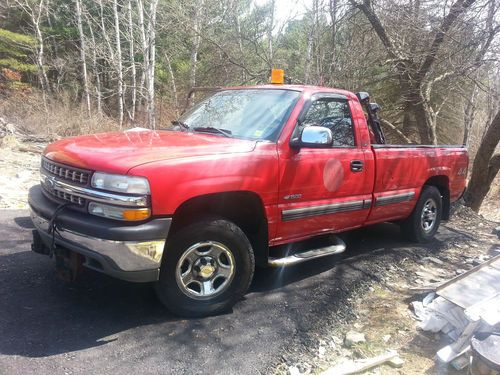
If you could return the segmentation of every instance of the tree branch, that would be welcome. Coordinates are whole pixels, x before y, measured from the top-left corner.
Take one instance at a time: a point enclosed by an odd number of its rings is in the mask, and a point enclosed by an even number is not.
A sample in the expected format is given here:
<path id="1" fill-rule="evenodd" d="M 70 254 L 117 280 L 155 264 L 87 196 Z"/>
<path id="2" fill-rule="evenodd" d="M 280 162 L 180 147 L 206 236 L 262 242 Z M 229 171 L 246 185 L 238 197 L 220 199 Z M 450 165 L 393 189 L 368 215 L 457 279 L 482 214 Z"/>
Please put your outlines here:
<path id="1" fill-rule="evenodd" d="M 451 7 L 449 12 L 443 20 L 436 34 L 432 43 L 429 51 L 425 57 L 418 71 L 417 75 L 421 80 L 425 77 L 431 68 L 435 61 L 437 54 L 446 34 L 454 24 L 459 16 L 469 7 L 476 1 L 474 0 L 457 0 Z"/>
<path id="2" fill-rule="evenodd" d="M 388 121 L 384 119 L 379 119 L 382 125 L 387 127 L 391 129 L 393 131 L 403 140 L 407 143 L 410 144 L 413 142 L 399 130 L 396 126 L 392 124 Z"/>
<path id="3" fill-rule="evenodd" d="M 402 56 L 397 52 L 392 40 L 387 33 L 385 28 L 382 24 L 379 18 L 376 14 L 371 4 L 371 0 L 363 0 L 362 4 L 355 0 L 349 0 L 350 3 L 355 7 L 361 10 L 369 21 L 391 58 L 397 60 L 404 60 Z"/>

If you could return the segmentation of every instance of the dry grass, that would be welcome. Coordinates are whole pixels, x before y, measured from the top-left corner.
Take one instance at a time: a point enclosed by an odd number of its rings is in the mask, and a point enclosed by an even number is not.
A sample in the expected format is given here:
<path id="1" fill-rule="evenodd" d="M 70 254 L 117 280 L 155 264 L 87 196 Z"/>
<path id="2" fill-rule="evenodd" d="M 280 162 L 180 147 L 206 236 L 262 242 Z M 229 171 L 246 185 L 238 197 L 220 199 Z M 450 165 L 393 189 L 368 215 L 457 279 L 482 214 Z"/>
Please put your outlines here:
<path id="1" fill-rule="evenodd" d="M 26 134 L 50 136 L 67 136 L 117 130 L 120 128 L 114 119 L 103 114 L 99 114 L 95 110 L 90 117 L 85 108 L 79 104 L 80 101 L 68 94 L 62 94 L 56 99 L 48 100 L 45 107 L 42 95 L 35 91 L 26 91 L 22 92 L 13 92 L 6 98 L 0 102 L 0 116 L 7 121 L 15 124 Z"/>
<path id="2" fill-rule="evenodd" d="M 119 125 L 114 114 L 107 115 L 103 113 L 99 114 L 96 108 L 92 108 L 92 113 L 89 117 L 85 106 L 80 99 L 68 92 L 63 93 L 47 101 L 45 106 L 42 94 L 38 91 L 29 88 L 29 90 L 9 91 L 7 95 L 0 92 L 0 117 L 20 128 L 26 134 L 64 137 L 69 136 L 119 130 Z M 156 128 L 166 128 L 171 126 L 171 121 L 177 117 L 177 112 L 171 107 L 170 103 L 159 98 L 156 105 Z M 135 127 L 147 127 L 147 113 L 139 108 L 135 111 L 135 121 L 130 121 L 126 113 L 125 117 L 124 129 Z"/>

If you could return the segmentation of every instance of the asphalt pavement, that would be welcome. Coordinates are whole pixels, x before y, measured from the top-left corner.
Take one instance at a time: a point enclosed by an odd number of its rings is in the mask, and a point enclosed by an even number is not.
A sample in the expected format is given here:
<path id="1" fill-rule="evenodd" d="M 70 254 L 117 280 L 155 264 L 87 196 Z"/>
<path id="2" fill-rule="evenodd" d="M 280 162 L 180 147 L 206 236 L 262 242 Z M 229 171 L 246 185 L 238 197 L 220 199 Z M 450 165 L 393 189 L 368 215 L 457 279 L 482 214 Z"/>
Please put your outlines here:
<path id="1" fill-rule="evenodd" d="M 75 285 L 65 284 L 55 276 L 53 260 L 30 251 L 32 225 L 26 210 L 0 210 L 0 374 L 254 374 L 271 372 L 274 366 L 302 346 L 310 345 L 315 333 L 338 321 L 351 318 L 348 306 L 349 296 L 367 281 L 377 281 L 385 267 L 409 251 L 418 250 L 402 240 L 397 225 L 385 224 L 359 230 L 350 234 L 346 253 L 281 270 L 259 269 L 249 292 L 228 314 L 203 319 L 185 320 L 172 316 L 158 302 L 150 285 L 124 282 L 90 271 Z M 437 240 L 430 245 L 438 250 L 448 239 L 463 235 L 442 228 Z"/>

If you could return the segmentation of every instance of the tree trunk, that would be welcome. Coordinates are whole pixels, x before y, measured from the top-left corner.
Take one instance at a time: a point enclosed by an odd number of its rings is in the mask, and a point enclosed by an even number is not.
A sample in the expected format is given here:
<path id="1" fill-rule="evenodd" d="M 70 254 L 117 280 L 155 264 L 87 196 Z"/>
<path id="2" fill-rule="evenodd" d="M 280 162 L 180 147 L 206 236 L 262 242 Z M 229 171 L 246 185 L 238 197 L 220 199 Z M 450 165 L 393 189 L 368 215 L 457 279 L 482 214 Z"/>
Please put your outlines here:
<path id="1" fill-rule="evenodd" d="M 170 76 L 172 88 L 172 92 L 174 97 L 174 102 L 175 114 L 177 118 L 179 115 L 179 111 L 178 96 L 176 82 L 170 59 L 168 53 L 165 53 L 165 58 L 167 65 L 168 71 Z"/>
<path id="2" fill-rule="evenodd" d="M 313 19 L 307 38 L 307 47 L 305 60 L 304 73 L 304 82 L 305 84 L 309 84 L 310 80 L 310 76 L 312 57 L 314 38 L 314 19 Z"/>
<path id="3" fill-rule="evenodd" d="M 30 14 L 37 41 L 36 55 L 36 60 L 39 73 L 39 77 L 43 95 L 44 100 L 44 104 L 46 112 L 48 111 L 47 107 L 46 98 L 46 94 L 51 91 L 50 84 L 46 72 L 44 62 L 45 64 L 44 53 L 44 39 L 41 30 L 40 26 L 43 9 L 45 5 L 45 0 L 40 0 L 38 3 L 36 13 L 33 9 L 28 6 L 27 9 L 29 9 Z"/>
<path id="4" fill-rule="evenodd" d="M 90 34 L 92 43 L 92 67 L 94 72 L 95 82 L 95 86 L 97 101 L 97 110 L 99 115 L 103 114 L 102 113 L 102 92 L 101 85 L 100 72 L 98 68 L 97 59 L 97 51 L 96 53 L 97 47 L 95 37 L 92 26 L 91 21 L 90 23 L 88 19 L 89 30 Z"/>
<path id="5" fill-rule="evenodd" d="M 332 24 L 331 25 L 331 38 L 330 45 L 331 53 L 329 73 L 330 73 L 330 84 L 333 85 L 333 75 L 335 71 L 336 58 L 337 24 L 338 0 L 329 0 L 329 11 L 331 19 Z"/>
<path id="6" fill-rule="evenodd" d="M 201 19 L 204 1 L 205 0 L 200 0 L 195 6 L 194 18 L 193 23 L 193 30 L 191 50 L 190 59 L 190 70 L 189 79 L 190 89 L 196 86 L 196 78 L 198 58 L 198 53 L 201 41 Z M 189 97 L 188 105 L 191 105 L 194 98 L 194 94 Z"/>
<path id="7" fill-rule="evenodd" d="M 88 82 L 88 78 L 86 58 L 86 53 L 85 36 L 83 31 L 82 20 L 82 12 L 80 0 L 76 0 L 76 9 L 77 25 L 79 33 L 80 43 L 80 55 L 82 66 L 82 76 L 84 93 L 85 97 L 88 116 L 91 116 L 91 108 L 89 87 Z"/>
<path id="8" fill-rule="evenodd" d="M 109 58 L 106 59 L 108 66 L 115 66 L 116 62 L 114 50 L 111 44 L 111 41 L 107 29 L 105 21 L 105 12 L 102 0 L 98 0 L 99 7 L 100 13 L 100 25 L 103 38 L 108 49 L 109 54 Z M 104 88 L 110 88 L 110 76 L 107 70 L 103 70 L 102 78 L 102 83 Z M 105 101 L 108 102 L 107 97 L 105 97 Z"/>
<path id="9" fill-rule="evenodd" d="M 132 88 L 131 97 L 131 109 L 129 112 L 130 119 L 134 122 L 135 118 L 136 103 L 137 91 L 136 77 L 137 75 L 136 70 L 135 59 L 134 33 L 132 11 L 132 1 L 128 0 L 127 5 L 128 16 L 129 46 L 129 57 L 130 59 Z"/>
<path id="10" fill-rule="evenodd" d="M 234 17 L 238 39 L 238 46 L 241 60 L 242 58 L 243 60 L 244 54 L 242 36 L 241 23 L 239 17 L 238 8 L 236 5 L 234 13 Z M 241 76 L 242 82 L 246 82 L 247 78 L 246 70 L 242 68 L 241 71 Z"/>
<path id="11" fill-rule="evenodd" d="M 155 129 L 155 84 L 155 60 L 156 52 L 155 54 L 156 42 L 156 12 L 158 0 L 152 0 L 150 5 L 148 31 L 149 44 L 148 42 L 149 52 L 149 58 L 147 76 L 147 89 L 148 93 L 147 97 L 148 103 L 148 124 L 151 129 Z"/>
<path id="12" fill-rule="evenodd" d="M 462 144 L 468 146 L 469 144 L 470 131 L 472 127 L 474 121 L 476 109 L 476 100 L 478 92 L 478 88 L 476 84 L 474 84 L 470 93 L 470 98 L 466 98 L 467 102 L 464 109 L 464 129 L 463 140 Z"/>
<path id="13" fill-rule="evenodd" d="M 269 59 L 269 63 L 271 69 L 273 66 L 274 57 L 273 40 L 273 34 L 275 11 L 275 2 L 276 1 L 272 0 L 270 2 L 271 9 L 269 18 L 269 22 L 267 32 L 268 41 Z"/>
<path id="14" fill-rule="evenodd" d="M 141 95 L 139 101 L 139 105 L 142 109 L 142 101 L 144 97 L 144 88 L 146 84 L 146 79 L 147 71 L 149 70 L 148 66 L 149 62 L 149 50 L 144 21 L 144 5 L 142 0 L 137 0 L 139 29 L 140 35 L 143 58 L 143 62 L 141 72 L 139 91 Z M 147 107 L 147 113 L 149 110 Z"/>
<path id="15" fill-rule="evenodd" d="M 492 156 L 500 140 L 500 111 L 498 111 L 488 128 L 482 140 L 474 160 L 471 177 L 464 198 L 465 204 L 470 207 L 475 211 L 478 212 L 485 197 L 489 191 L 492 183 L 500 167 L 500 154 Z"/>
<path id="16" fill-rule="evenodd" d="M 420 137 L 420 143 L 426 145 L 437 145 L 436 122 L 432 116 L 431 109 L 428 103 L 421 94 L 419 94 L 412 96 L 411 101 L 412 108 L 416 123 L 418 132 Z"/>
<path id="17" fill-rule="evenodd" d="M 117 0 L 113 0 L 113 5 L 114 23 L 115 31 L 116 57 L 117 70 L 118 76 L 117 88 L 118 100 L 118 107 L 119 125 L 121 130 L 123 123 L 124 112 L 123 93 L 123 78 L 122 55 L 121 49 L 120 28 Z"/>

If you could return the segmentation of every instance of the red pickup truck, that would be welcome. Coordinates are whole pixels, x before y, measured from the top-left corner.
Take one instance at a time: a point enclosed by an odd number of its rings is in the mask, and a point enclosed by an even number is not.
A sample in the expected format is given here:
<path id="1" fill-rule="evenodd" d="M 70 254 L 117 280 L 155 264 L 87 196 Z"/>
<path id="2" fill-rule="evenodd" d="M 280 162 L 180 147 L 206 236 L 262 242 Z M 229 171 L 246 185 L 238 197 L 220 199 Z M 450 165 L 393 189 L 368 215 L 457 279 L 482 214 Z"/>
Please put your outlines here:
<path id="1" fill-rule="evenodd" d="M 346 245 L 333 234 L 384 221 L 398 222 L 409 239 L 422 242 L 430 240 L 436 232 L 441 220 L 449 218 L 450 204 L 460 197 L 465 187 L 468 162 L 467 150 L 461 146 L 432 146 L 386 145 L 376 117 L 377 105 L 368 102 L 368 95 L 321 87 L 285 85 L 266 85 L 220 89 L 189 110 L 168 130 L 133 129 L 121 132 L 98 134 L 63 139 L 47 146 L 41 161 L 41 184 L 31 188 L 28 198 L 34 227 L 32 250 L 55 257 L 57 268 L 72 279 L 84 266 L 124 280 L 139 282 L 153 282 L 159 298 L 168 309 L 182 316 L 201 316 L 219 313 L 231 307 L 244 295 L 252 280 L 255 265 L 286 266 L 344 251 Z M 283 255 L 278 250 L 280 246 L 324 234 L 331 234 L 331 243 L 324 247 Z"/>

